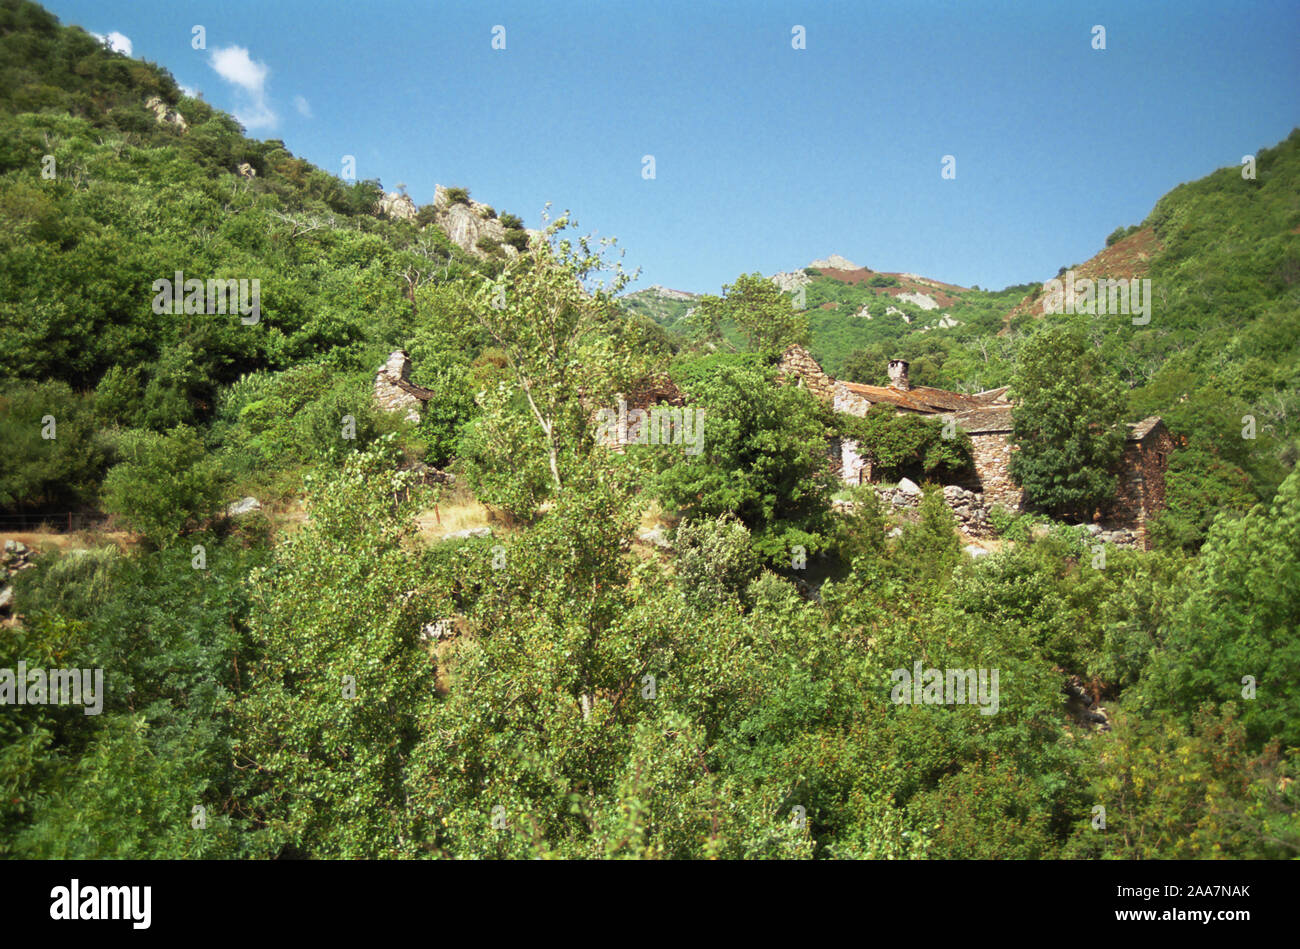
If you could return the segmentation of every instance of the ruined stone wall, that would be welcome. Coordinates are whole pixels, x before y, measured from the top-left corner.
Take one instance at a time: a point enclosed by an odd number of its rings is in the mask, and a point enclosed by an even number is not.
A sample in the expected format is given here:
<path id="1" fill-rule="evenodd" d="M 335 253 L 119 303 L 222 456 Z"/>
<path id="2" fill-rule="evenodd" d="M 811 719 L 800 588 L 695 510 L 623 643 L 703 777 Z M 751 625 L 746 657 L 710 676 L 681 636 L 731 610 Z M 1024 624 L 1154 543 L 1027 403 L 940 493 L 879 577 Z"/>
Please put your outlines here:
<path id="1" fill-rule="evenodd" d="M 970 435 L 975 472 L 982 489 L 982 494 L 986 504 L 999 504 L 1013 512 L 1020 510 L 1023 503 L 1023 492 L 1010 476 L 1009 462 L 1015 446 L 1010 442 L 1010 432 L 989 432 Z"/>
<path id="2" fill-rule="evenodd" d="M 1126 443 L 1122 459 L 1115 500 L 1104 513 L 1105 520 L 1116 527 L 1136 531 L 1142 536 L 1144 546 L 1150 546 L 1145 530 L 1148 519 L 1165 506 L 1165 476 L 1169 455 L 1175 446 L 1167 430 L 1162 426 L 1154 430 L 1143 442 L 1130 441 Z"/>
<path id="3" fill-rule="evenodd" d="M 842 439 L 840 447 L 840 465 L 839 472 L 841 480 L 848 485 L 857 485 L 871 480 L 867 471 L 867 462 L 858 452 L 858 443 L 851 439 Z"/>
<path id="4" fill-rule="evenodd" d="M 990 520 L 990 506 L 982 493 L 968 490 L 958 485 L 947 485 L 942 488 L 945 503 L 952 513 L 960 530 L 968 536 L 986 538 L 997 536 Z M 922 490 L 907 478 L 896 486 L 872 485 L 887 511 L 895 513 L 915 512 L 922 498 Z M 1095 524 L 1084 526 L 1096 543 L 1127 547 L 1141 547 L 1145 545 L 1144 531 L 1115 527 L 1107 529 Z M 856 506 L 853 501 L 835 501 L 832 508 L 839 512 L 852 512 Z M 1052 529 L 1040 524 L 1034 528 L 1034 537 L 1045 536 Z"/>
<path id="5" fill-rule="evenodd" d="M 832 399 L 834 383 L 805 348 L 796 345 L 789 348 L 782 357 L 778 365 L 778 379 L 783 382 L 800 384 L 816 397 L 824 401 Z"/>
<path id="6" fill-rule="evenodd" d="M 378 371 L 374 385 L 373 397 L 376 404 L 385 411 L 403 413 L 406 419 L 415 422 L 419 421 L 422 401 L 398 383 L 409 383 L 410 361 L 406 354 L 399 350 L 392 353 Z"/>

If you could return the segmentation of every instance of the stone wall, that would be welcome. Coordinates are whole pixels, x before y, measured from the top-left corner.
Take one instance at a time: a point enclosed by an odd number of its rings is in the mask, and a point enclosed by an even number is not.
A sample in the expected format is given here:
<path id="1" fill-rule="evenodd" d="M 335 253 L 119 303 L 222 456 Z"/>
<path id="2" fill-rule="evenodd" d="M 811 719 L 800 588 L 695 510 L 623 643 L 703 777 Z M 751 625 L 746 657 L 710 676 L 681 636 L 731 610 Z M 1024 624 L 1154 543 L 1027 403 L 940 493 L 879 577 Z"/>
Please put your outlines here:
<path id="1" fill-rule="evenodd" d="M 1009 462 L 1015 446 L 1010 442 L 1010 432 L 988 432 L 970 435 L 975 472 L 982 489 L 983 498 L 988 505 L 999 504 L 1013 512 L 1020 510 L 1023 502 L 1023 492 L 1010 476 Z"/>
<path id="2" fill-rule="evenodd" d="M 858 452 L 858 443 L 854 440 L 845 438 L 841 440 L 839 475 L 844 484 L 855 485 L 865 483 L 870 480 L 870 475 L 867 462 Z"/>
<path id="3" fill-rule="evenodd" d="M 971 536 L 993 536 L 994 532 L 988 520 L 988 512 L 980 492 L 974 492 L 957 485 L 946 485 L 942 490 L 945 503 L 953 514 L 963 532 Z M 872 485 L 885 508 L 896 510 L 918 508 L 923 495 L 921 488 L 908 479 L 904 479 L 896 486 Z M 851 509 L 851 502 L 836 502 L 839 509 Z"/>
<path id="4" fill-rule="evenodd" d="M 945 503 L 949 508 L 962 532 L 971 537 L 995 537 L 996 533 L 989 519 L 990 503 L 981 492 L 971 491 L 959 485 L 947 485 L 942 488 Z M 896 486 L 872 485 L 887 511 L 913 511 L 918 508 L 923 495 L 920 487 L 906 478 Z M 1085 528 L 1097 543 L 1136 548 L 1145 547 L 1145 536 L 1142 530 L 1117 527 L 1108 529 L 1096 524 L 1088 524 Z M 833 506 L 838 511 L 849 511 L 853 510 L 853 501 L 836 501 Z M 1050 530 L 1044 524 L 1033 527 L 1033 537 L 1045 536 Z"/>
<path id="5" fill-rule="evenodd" d="M 1165 473 L 1169 456 L 1175 446 L 1172 438 L 1162 423 L 1153 428 L 1144 440 L 1138 441 L 1131 440 L 1126 443 L 1114 502 L 1104 512 L 1104 520 L 1108 523 L 1137 532 L 1142 538 L 1143 546 L 1150 547 L 1146 532 L 1147 519 L 1165 506 Z"/>
<path id="6" fill-rule="evenodd" d="M 834 411 L 854 415 L 860 417 L 865 416 L 871 405 L 869 401 L 860 395 L 851 391 L 843 382 L 838 382 L 833 385 L 832 392 L 832 403 Z"/>
<path id="7" fill-rule="evenodd" d="M 797 345 L 791 345 L 783 355 L 778 365 L 778 380 L 784 382 L 795 380 L 797 385 L 805 388 L 816 397 L 824 401 L 833 399 L 833 382 L 807 350 Z"/>
<path id="8" fill-rule="evenodd" d="M 423 404 L 421 400 L 408 389 L 415 387 L 410 386 L 408 379 L 411 361 L 405 352 L 398 350 L 390 354 L 386 362 L 379 368 L 374 385 L 374 400 L 379 407 L 390 412 L 402 412 L 409 421 L 419 422 L 420 417 L 419 412 Z"/>

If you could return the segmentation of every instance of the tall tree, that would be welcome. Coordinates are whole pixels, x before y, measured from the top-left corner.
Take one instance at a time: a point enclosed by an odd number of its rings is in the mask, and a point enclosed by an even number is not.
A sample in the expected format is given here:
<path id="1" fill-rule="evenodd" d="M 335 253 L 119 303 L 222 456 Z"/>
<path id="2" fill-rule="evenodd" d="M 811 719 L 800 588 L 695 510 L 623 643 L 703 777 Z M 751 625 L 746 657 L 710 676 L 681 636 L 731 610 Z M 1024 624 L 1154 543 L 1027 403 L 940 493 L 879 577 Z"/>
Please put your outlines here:
<path id="1" fill-rule="evenodd" d="M 1019 400 L 1014 415 L 1012 439 L 1019 449 L 1011 458 L 1010 471 L 1033 505 L 1056 515 L 1087 516 L 1114 497 L 1116 482 L 1115 468 L 1122 454 L 1125 440 L 1123 394 L 1119 381 L 1107 375 L 1100 359 L 1081 331 L 1068 326 L 1041 329 L 1022 346 L 1014 379 L 1014 388 Z"/>
<path id="2" fill-rule="evenodd" d="M 600 393 L 632 357 L 611 352 L 607 338 L 597 331 L 616 310 L 614 296 L 630 278 L 618 262 L 603 258 L 610 241 L 592 242 L 588 236 L 566 237 L 569 220 L 563 216 L 547 225 L 544 237 L 531 252 L 511 260 L 497 279 L 485 278 L 470 302 L 474 317 L 504 354 L 514 383 L 523 394 L 531 417 L 542 432 L 553 489 L 562 487 L 561 451 L 578 443 L 587 424 L 586 412 L 578 401 L 580 393 Z M 608 282 L 596 282 L 601 271 L 613 272 Z"/>
<path id="3" fill-rule="evenodd" d="M 723 296 L 704 295 L 691 319 L 691 323 L 707 335 L 719 335 L 726 323 L 733 323 L 744 334 L 751 350 L 765 354 L 777 354 L 793 343 L 806 343 L 808 339 L 808 317 L 795 309 L 793 298 L 759 273 L 741 274 L 732 284 L 723 286 Z"/>

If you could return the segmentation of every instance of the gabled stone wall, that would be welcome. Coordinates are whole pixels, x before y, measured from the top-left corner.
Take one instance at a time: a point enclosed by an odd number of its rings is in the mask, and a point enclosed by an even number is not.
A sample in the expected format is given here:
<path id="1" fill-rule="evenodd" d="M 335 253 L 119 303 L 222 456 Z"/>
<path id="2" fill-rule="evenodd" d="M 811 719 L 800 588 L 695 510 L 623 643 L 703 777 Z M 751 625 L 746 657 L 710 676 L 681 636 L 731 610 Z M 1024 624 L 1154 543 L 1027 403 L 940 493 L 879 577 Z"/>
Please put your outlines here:
<path id="1" fill-rule="evenodd" d="M 833 398 L 833 382 L 807 350 L 797 345 L 793 345 L 786 350 L 778 364 L 778 381 L 791 382 L 808 390 L 812 394 L 825 402 Z"/>
<path id="2" fill-rule="evenodd" d="M 1141 440 L 1126 441 L 1115 500 L 1103 514 L 1105 520 L 1114 524 L 1135 529 L 1141 535 L 1144 546 L 1149 546 L 1146 528 L 1147 520 L 1165 506 L 1165 473 L 1170 454 L 1176 446 L 1164 423 L 1157 422 Z"/>

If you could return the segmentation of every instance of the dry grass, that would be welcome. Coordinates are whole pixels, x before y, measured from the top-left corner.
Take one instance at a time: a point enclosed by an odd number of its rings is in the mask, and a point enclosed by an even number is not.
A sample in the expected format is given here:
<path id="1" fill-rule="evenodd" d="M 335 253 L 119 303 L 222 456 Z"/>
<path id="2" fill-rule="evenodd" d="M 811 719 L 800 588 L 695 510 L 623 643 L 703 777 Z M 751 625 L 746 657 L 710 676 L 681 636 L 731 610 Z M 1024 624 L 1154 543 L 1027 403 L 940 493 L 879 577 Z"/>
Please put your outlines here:
<path id="1" fill-rule="evenodd" d="M 88 530 L 69 532 L 60 532 L 47 528 L 33 531 L 6 531 L 0 534 L 0 545 L 6 540 L 13 540 L 22 543 L 34 551 L 43 552 L 57 551 L 64 552 L 74 549 L 84 549 L 109 545 L 114 545 L 124 552 L 138 543 L 137 535 L 126 531 L 108 531 Z"/>
<path id="2" fill-rule="evenodd" d="M 420 538 L 429 543 L 437 542 L 456 532 L 479 527 L 492 527 L 495 532 L 503 525 L 493 518 L 488 509 L 481 503 L 472 499 L 453 498 L 439 504 L 434 508 L 420 513 L 416 518 Z"/>

